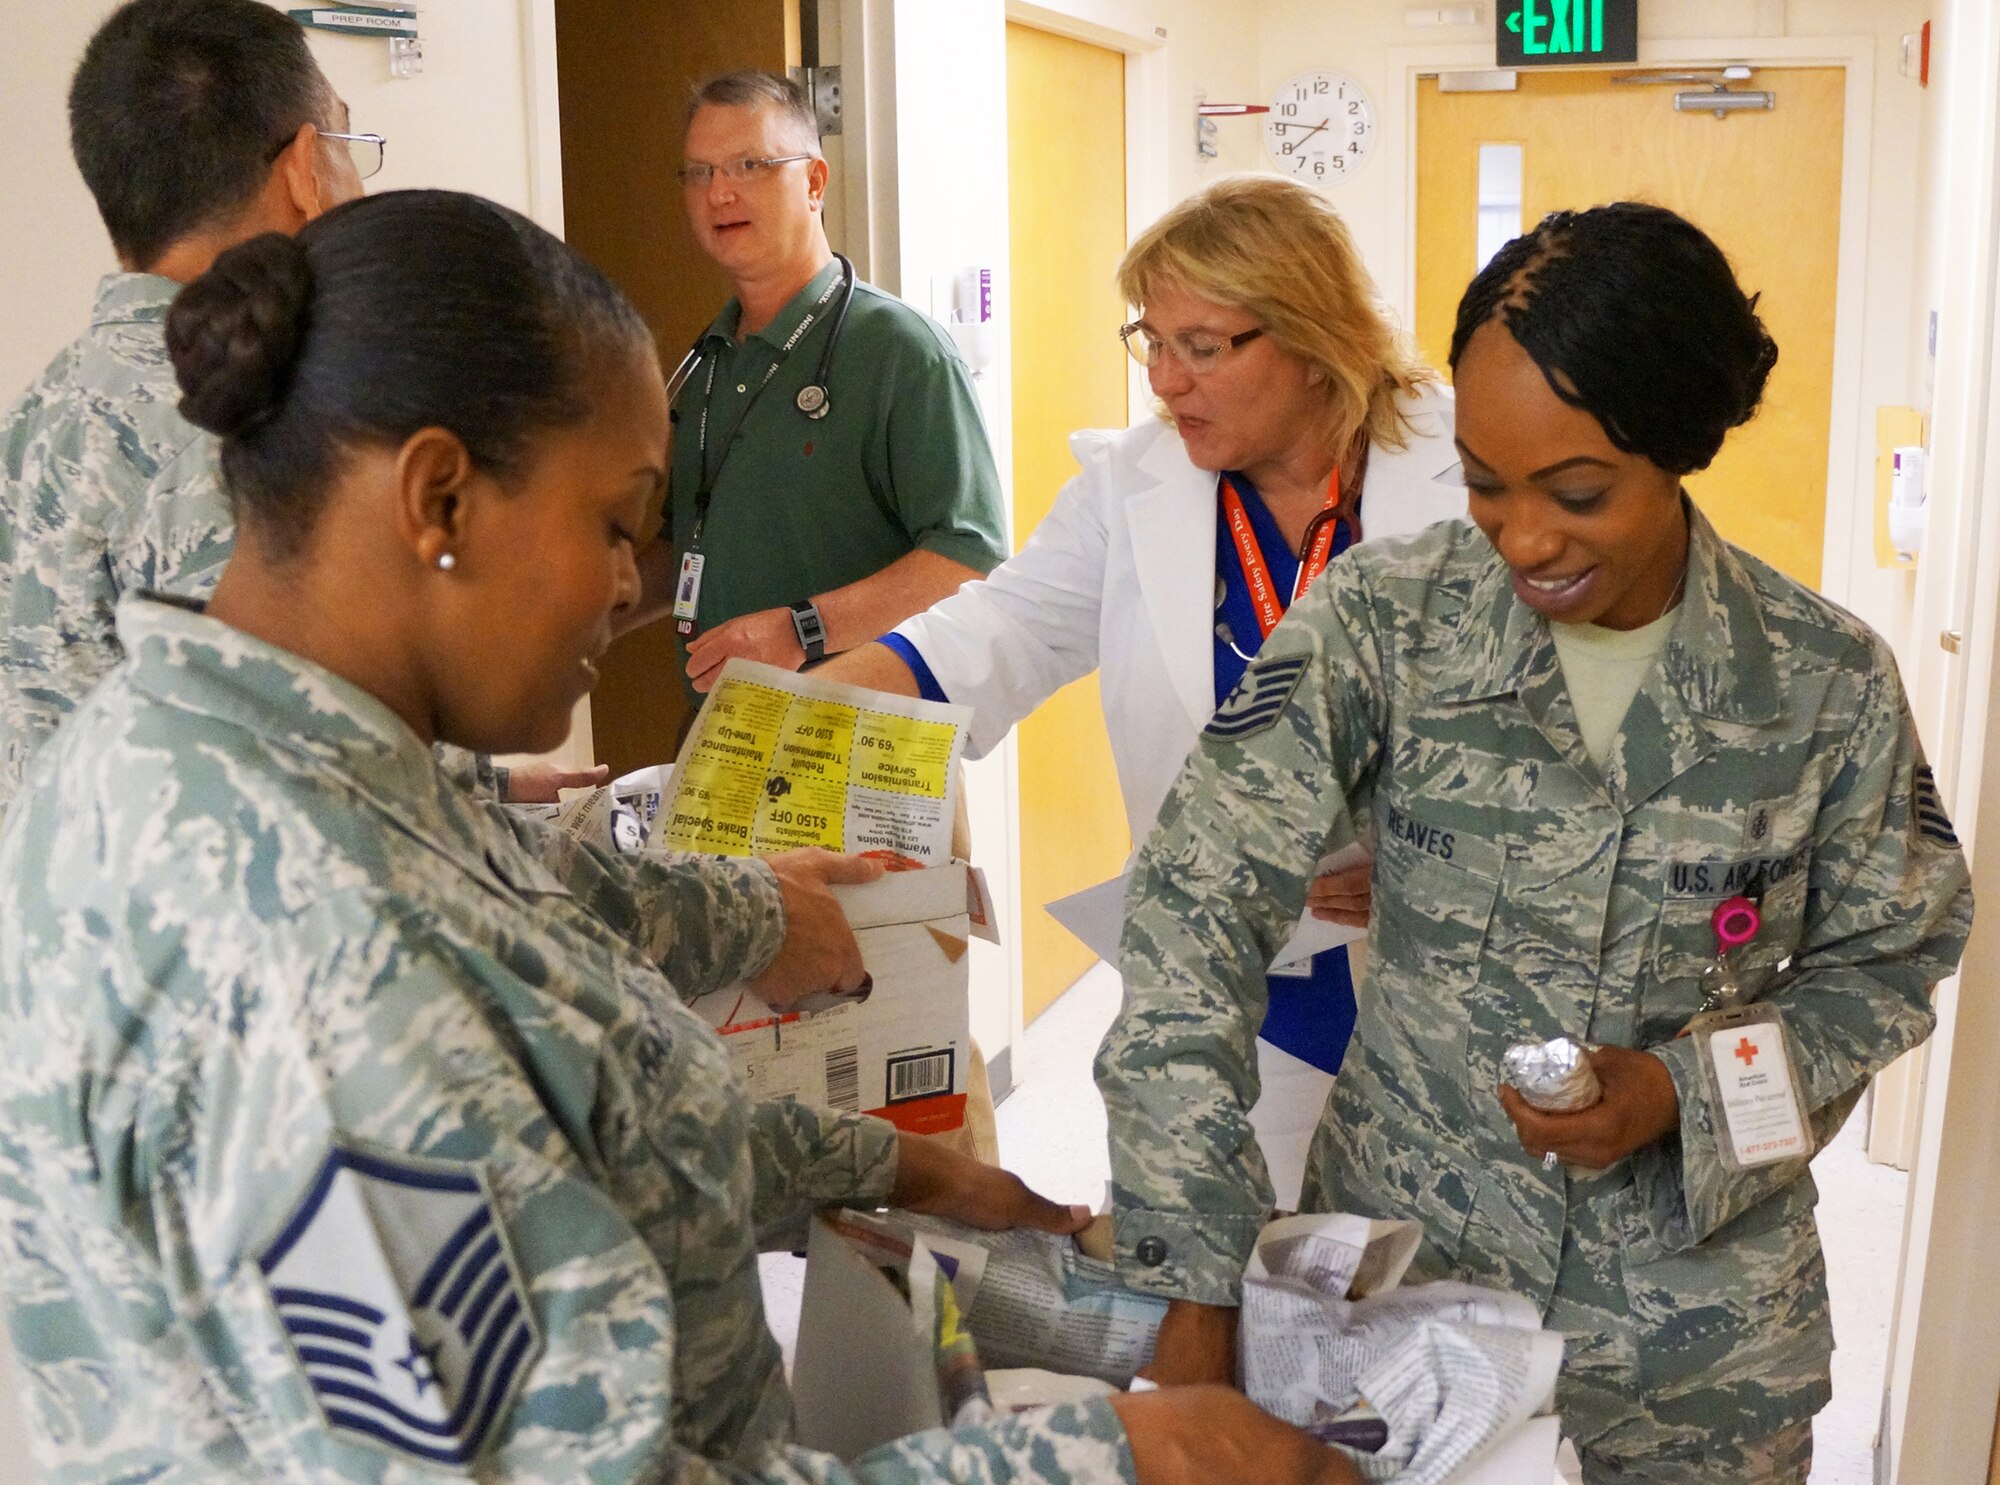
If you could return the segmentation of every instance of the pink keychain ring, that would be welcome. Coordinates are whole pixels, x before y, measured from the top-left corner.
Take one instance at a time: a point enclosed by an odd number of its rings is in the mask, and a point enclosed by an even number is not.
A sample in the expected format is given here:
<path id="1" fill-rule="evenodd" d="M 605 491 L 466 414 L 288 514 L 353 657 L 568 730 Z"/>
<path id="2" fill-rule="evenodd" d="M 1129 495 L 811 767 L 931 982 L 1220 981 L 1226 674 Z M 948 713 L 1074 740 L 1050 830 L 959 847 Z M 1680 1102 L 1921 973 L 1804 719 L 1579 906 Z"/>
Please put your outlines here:
<path id="1" fill-rule="evenodd" d="M 1712 921 L 1717 940 L 1719 954 L 1725 954 L 1748 945 L 1754 940 L 1761 928 L 1761 916 L 1756 903 L 1745 896 L 1736 896 L 1722 902 L 1715 911 Z"/>

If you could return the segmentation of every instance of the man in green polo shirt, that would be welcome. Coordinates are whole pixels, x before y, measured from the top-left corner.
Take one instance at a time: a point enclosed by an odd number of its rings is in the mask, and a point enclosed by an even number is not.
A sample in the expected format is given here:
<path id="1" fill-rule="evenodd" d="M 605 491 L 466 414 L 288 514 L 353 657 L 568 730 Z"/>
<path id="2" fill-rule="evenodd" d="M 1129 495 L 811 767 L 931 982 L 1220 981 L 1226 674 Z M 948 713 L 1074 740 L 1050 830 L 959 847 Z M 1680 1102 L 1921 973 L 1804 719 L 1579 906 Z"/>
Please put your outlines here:
<path id="1" fill-rule="evenodd" d="M 640 558 L 646 591 L 633 623 L 673 615 L 680 623 L 690 689 L 703 693 L 731 655 L 793 668 L 871 640 L 996 566 L 1004 557 L 1000 485 L 969 374 L 941 327 L 892 296 L 857 282 L 828 246 L 820 211 L 829 176 L 810 107 L 796 84 L 768 74 L 739 71 L 701 87 L 690 109 L 682 175 L 696 240 L 733 279 L 736 292 L 698 343 L 699 357 L 677 399 L 668 533 Z"/>

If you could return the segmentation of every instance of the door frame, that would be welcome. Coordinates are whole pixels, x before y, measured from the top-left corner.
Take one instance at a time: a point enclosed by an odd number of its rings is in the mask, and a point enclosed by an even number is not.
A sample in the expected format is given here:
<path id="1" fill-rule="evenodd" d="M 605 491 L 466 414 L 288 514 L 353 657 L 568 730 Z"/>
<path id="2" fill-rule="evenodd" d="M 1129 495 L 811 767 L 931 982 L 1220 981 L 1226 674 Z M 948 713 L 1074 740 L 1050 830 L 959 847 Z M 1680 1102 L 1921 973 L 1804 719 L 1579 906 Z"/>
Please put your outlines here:
<path id="1" fill-rule="evenodd" d="M 522 0 L 520 18 L 522 33 L 524 84 L 530 198 L 526 215 L 560 238 L 564 232 L 564 209 L 555 0 Z"/>
<path id="2" fill-rule="evenodd" d="M 2000 971 L 2000 946 L 1989 904 L 2000 894 L 2000 863 L 1980 853 L 1982 839 L 2000 839 L 2000 749 L 1988 741 L 2000 695 L 2000 444 L 1993 430 L 2000 411 L 2000 43 L 2000 19 L 1989 5 L 1958 2 L 1944 19 L 1946 72 L 1939 143 L 1943 152 L 1938 221 L 1942 250 L 1936 298 L 1938 317 L 1930 551 L 1937 559 L 1919 564 L 1913 627 L 1915 705 L 1937 731 L 1937 771 L 1971 863 L 1974 892 L 1989 909 L 1976 915 L 1960 974 L 1937 991 L 1939 1026 L 1931 1041 L 1918 1155 L 1912 1173 L 1876 1462 L 1878 1482 L 1982 1481 L 1989 1478 L 2000 1389 L 2000 1304 L 1984 1258 L 2000 1215 L 2000 1145 L 1989 1137 L 2000 1120 L 2000 1004 L 1990 990 Z M 1957 654 L 1932 647 L 1944 628 L 1963 634 Z"/>
<path id="3" fill-rule="evenodd" d="M 1876 40 L 1868 36 L 1642 40 L 1636 63 L 1564 69 L 1615 72 L 1646 68 L 1740 63 L 1756 67 L 1839 66 L 1845 79 L 1834 341 L 1821 592 L 1846 607 L 1854 586 L 1853 563 L 1872 559 L 1872 548 L 1865 551 L 1864 515 L 1872 522 L 1872 482 L 1861 477 L 1873 465 L 1873 418 L 1865 415 L 1862 352 L 1865 321 Z M 1388 72 L 1391 99 L 1400 94 L 1402 128 L 1382 130 L 1381 163 L 1388 178 L 1384 294 L 1406 324 L 1415 324 L 1417 160 L 1415 147 L 1419 78 L 1441 71 L 1494 71 L 1491 43 L 1389 47 Z"/>
<path id="4" fill-rule="evenodd" d="M 1171 129 L 1160 129 L 1157 121 L 1174 115 L 1169 103 L 1169 69 L 1165 35 L 1125 29 L 1075 14 L 1058 4 L 1037 3 L 1033 0 L 1005 0 L 1005 19 L 1125 55 L 1125 135 L 1126 239 L 1128 245 L 1174 203 L 1169 166 L 1176 144 Z M 1138 422 L 1151 406 L 1152 398 L 1145 371 L 1134 364 L 1127 369 L 1127 425 Z"/>

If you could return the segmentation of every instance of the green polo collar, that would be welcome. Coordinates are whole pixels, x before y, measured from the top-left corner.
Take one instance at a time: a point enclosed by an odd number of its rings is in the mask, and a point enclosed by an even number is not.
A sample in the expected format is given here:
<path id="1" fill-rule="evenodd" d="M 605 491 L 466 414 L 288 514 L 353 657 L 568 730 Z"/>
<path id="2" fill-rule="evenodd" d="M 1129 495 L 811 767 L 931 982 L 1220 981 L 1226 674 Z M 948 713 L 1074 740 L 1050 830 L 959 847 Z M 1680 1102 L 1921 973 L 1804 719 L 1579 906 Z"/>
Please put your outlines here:
<path id="1" fill-rule="evenodd" d="M 771 322 L 753 335 L 745 338 L 764 341 L 775 351 L 781 349 L 830 284 L 842 272 L 838 258 L 831 260 L 800 289 Z M 742 311 L 740 300 L 731 297 L 705 333 L 704 341 L 719 338 L 734 342 Z"/>

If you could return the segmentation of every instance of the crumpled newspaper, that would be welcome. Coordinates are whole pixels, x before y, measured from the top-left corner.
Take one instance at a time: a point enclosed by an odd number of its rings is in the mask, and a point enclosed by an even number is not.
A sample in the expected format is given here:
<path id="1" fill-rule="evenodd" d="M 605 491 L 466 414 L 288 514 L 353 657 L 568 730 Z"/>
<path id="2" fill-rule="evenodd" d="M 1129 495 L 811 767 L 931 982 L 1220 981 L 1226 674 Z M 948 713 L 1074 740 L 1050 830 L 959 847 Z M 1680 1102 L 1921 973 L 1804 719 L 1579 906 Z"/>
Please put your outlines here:
<path id="1" fill-rule="evenodd" d="M 1587 1109 L 1600 1100 L 1603 1089 L 1590 1063 L 1584 1045 L 1566 1035 L 1546 1042 L 1516 1044 L 1503 1053 L 1502 1066 L 1504 1080 L 1516 1089 L 1531 1106 L 1545 1112 L 1571 1113 Z"/>

